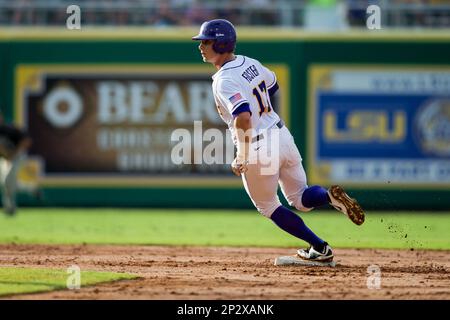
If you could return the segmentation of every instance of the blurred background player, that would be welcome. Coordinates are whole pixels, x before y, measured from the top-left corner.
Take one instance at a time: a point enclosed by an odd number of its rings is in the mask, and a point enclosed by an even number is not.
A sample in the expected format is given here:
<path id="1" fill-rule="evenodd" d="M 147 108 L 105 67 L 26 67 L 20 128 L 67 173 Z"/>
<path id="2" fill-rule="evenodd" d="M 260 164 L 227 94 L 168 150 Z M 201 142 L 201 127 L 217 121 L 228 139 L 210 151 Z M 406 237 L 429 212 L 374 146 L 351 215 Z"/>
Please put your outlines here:
<path id="1" fill-rule="evenodd" d="M 276 75 L 256 60 L 242 55 L 235 55 L 236 35 L 235 28 L 228 20 L 220 19 L 203 22 L 199 34 L 191 39 L 201 41 L 199 47 L 204 62 L 209 62 L 218 70 L 213 76 L 213 93 L 219 114 L 231 131 L 237 150 L 236 157 L 232 164 L 232 171 L 238 176 L 242 176 L 244 186 L 253 203 L 259 212 L 270 219 L 283 230 L 305 241 L 311 245 L 308 249 L 298 251 L 298 255 L 305 260 L 329 262 L 333 260 L 333 253 L 330 246 L 307 227 L 299 216 L 282 205 L 277 194 L 278 182 L 288 203 L 301 211 L 306 212 L 328 203 L 348 216 L 357 225 L 364 223 L 364 213 L 357 201 L 349 197 L 340 186 L 333 186 L 328 190 L 320 186 L 308 186 L 301 156 L 289 131 L 273 108 L 273 97 L 278 88 Z M 259 156 L 262 152 L 258 143 L 265 139 L 280 139 L 276 145 L 280 147 L 275 154 L 277 167 L 269 174 L 263 172 Z M 252 161 L 252 152 L 258 152 L 258 161 Z M 280 130 L 276 136 L 272 135 L 269 130 Z"/>
<path id="2" fill-rule="evenodd" d="M 2 196 L 2 203 L 4 211 L 7 215 L 15 215 L 16 210 L 17 174 L 22 163 L 26 158 L 26 154 L 32 143 L 31 139 L 25 131 L 11 124 L 5 123 L 2 113 L 0 116 L 0 176 Z"/>

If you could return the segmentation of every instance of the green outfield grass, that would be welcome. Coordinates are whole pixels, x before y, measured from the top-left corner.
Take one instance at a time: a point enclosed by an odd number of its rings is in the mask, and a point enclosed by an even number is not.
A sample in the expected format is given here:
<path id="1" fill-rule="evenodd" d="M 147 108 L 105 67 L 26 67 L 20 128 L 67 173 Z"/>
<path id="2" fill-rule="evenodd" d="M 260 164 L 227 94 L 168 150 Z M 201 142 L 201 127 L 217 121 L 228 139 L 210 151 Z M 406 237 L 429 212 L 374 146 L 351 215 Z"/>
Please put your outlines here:
<path id="1" fill-rule="evenodd" d="M 68 278 L 74 274 L 72 273 L 68 273 L 67 270 L 52 269 L 43 269 L 8 267 L 2 267 L 0 270 L 0 296 L 14 294 L 43 292 L 56 290 L 67 289 Z M 138 278 L 135 276 L 123 273 L 100 272 L 86 271 L 81 270 L 80 275 L 80 287 L 92 285 L 104 282 Z M 69 286 L 74 284 L 69 278 Z"/>
<path id="2" fill-rule="evenodd" d="M 219 210 L 111 209 L 88 209 L 44 208 L 40 209 L 22 208 L 15 217 L 0 216 L 0 243 L 26 243 L 71 244 L 89 243 L 102 244 L 186 245 L 253 246 L 293 247 L 306 244 L 280 230 L 268 219 L 251 210 L 245 211 Z M 329 242 L 333 247 L 348 248 L 385 248 L 450 249 L 450 213 L 418 212 L 397 212 L 393 213 L 367 212 L 366 221 L 362 226 L 353 225 L 344 215 L 335 211 L 314 211 L 307 213 L 301 213 L 305 223 L 321 237 Z"/>

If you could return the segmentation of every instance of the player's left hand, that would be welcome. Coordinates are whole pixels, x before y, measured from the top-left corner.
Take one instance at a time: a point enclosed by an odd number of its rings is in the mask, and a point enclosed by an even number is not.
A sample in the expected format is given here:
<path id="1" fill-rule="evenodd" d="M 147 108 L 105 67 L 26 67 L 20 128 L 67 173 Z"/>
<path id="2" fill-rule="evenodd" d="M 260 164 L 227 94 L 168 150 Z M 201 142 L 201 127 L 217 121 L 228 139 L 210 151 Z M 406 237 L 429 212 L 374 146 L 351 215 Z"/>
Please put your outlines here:
<path id="1" fill-rule="evenodd" d="M 231 166 L 233 173 L 237 176 L 242 176 L 240 175 L 248 171 L 248 165 L 249 161 L 247 160 L 243 160 L 245 161 L 240 160 L 239 157 L 236 157 L 232 163 Z"/>

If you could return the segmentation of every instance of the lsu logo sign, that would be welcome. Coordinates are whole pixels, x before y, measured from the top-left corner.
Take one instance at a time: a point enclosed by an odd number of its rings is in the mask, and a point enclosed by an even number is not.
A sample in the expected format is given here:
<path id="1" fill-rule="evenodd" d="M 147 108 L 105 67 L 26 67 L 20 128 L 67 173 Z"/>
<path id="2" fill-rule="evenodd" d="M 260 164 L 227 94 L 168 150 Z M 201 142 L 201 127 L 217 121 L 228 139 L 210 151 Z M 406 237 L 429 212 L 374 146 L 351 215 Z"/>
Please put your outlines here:
<path id="1" fill-rule="evenodd" d="M 339 113 L 333 110 L 329 110 L 324 113 L 323 119 L 324 137 L 326 141 L 333 142 L 379 142 L 394 143 L 403 141 L 406 135 L 407 123 L 406 114 L 403 110 L 389 111 L 365 110 L 354 109 L 347 112 L 343 112 Z M 344 123 L 341 129 L 338 123 Z"/>
<path id="2" fill-rule="evenodd" d="M 353 187 L 387 186 L 388 181 L 390 186 L 449 186 L 450 176 L 450 72 L 440 68 L 435 71 L 424 69 L 410 70 L 406 67 L 396 68 L 395 72 L 391 71 L 392 66 L 372 68 L 345 66 L 314 66 L 310 72 L 311 99 L 308 110 L 309 114 L 308 172 L 310 183 L 327 185 L 335 183 L 344 183 Z"/>

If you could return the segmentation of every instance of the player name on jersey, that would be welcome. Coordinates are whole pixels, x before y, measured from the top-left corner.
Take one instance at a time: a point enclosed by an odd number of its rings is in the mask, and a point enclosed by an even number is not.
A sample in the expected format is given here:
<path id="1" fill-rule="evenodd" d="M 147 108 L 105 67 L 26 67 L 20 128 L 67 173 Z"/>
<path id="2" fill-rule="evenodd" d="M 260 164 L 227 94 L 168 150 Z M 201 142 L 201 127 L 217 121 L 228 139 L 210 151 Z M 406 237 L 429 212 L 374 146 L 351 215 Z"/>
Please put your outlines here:
<path id="1" fill-rule="evenodd" d="M 259 72 L 255 66 L 256 65 L 252 65 L 246 69 L 241 75 L 244 79 L 246 79 L 249 83 L 258 76 L 259 76 Z"/>

